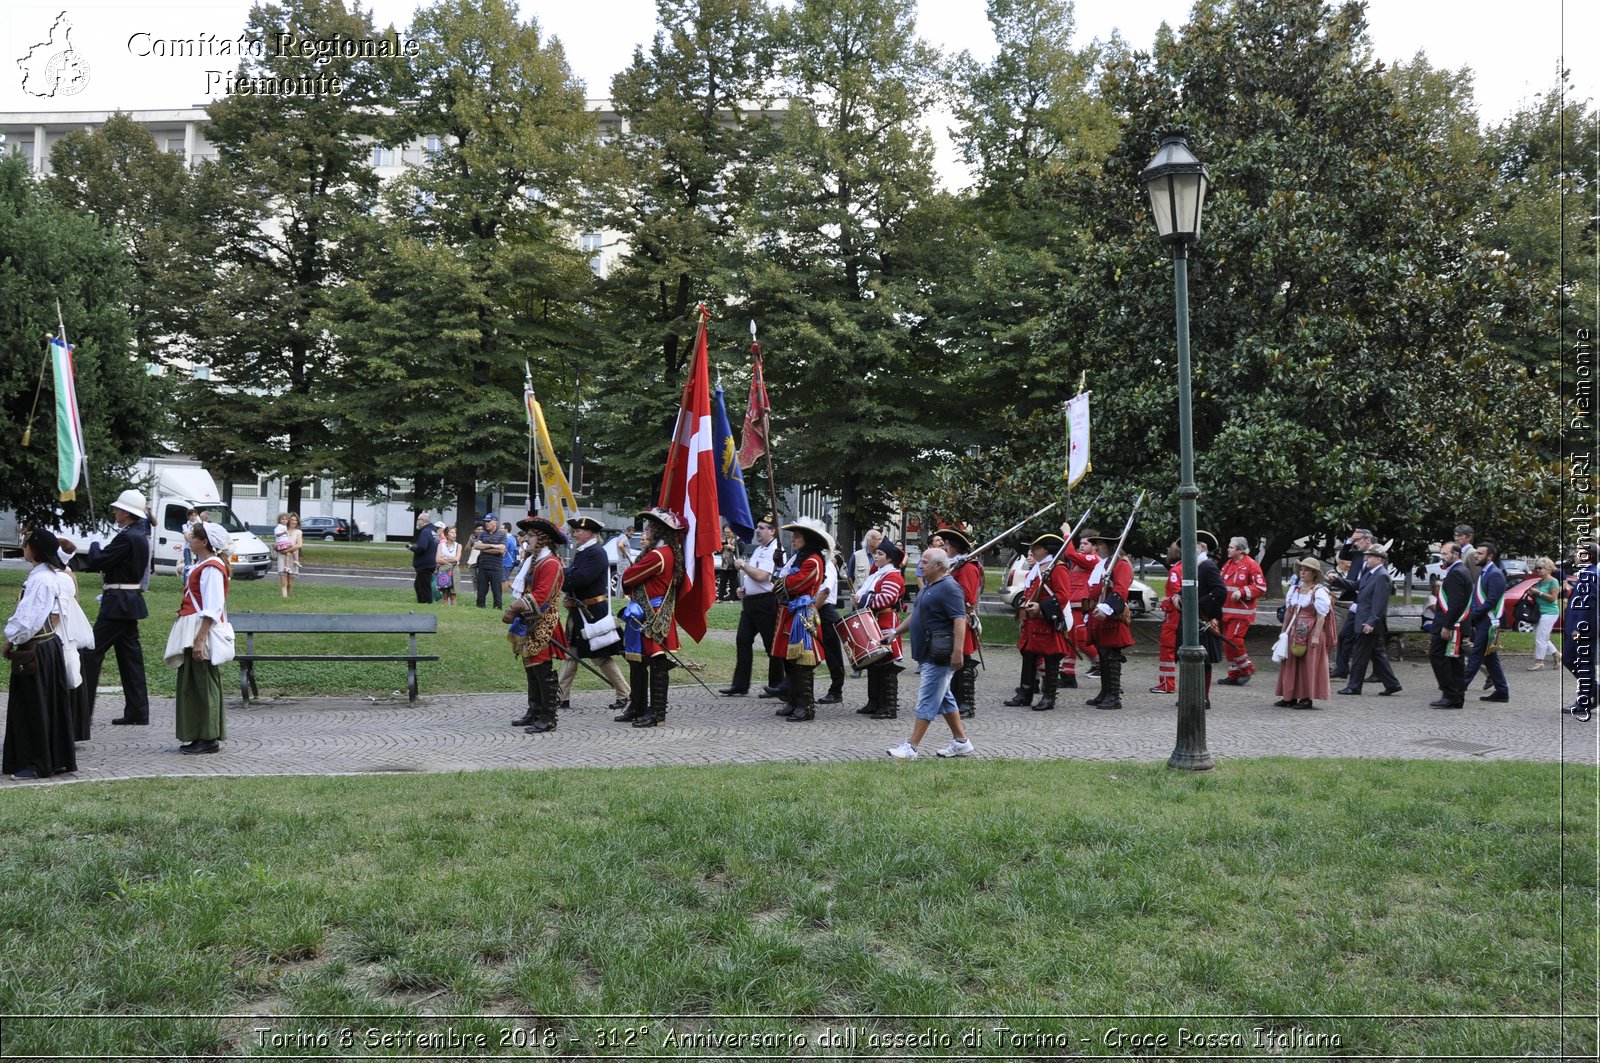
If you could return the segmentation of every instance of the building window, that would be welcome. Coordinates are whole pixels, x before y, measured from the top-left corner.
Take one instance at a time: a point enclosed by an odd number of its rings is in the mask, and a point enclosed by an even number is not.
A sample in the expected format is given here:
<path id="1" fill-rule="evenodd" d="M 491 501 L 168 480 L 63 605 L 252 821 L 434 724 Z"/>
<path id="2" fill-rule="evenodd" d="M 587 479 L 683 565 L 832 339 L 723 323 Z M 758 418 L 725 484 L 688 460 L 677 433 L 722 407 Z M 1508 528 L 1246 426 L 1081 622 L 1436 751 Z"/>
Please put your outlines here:
<path id="1" fill-rule="evenodd" d="M 393 149 L 380 146 L 375 146 L 373 150 L 373 159 L 372 164 L 374 168 L 392 167 L 396 165 L 395 153 Z"/>
<path id="2" fill-rule="evenodd" d="M 181 136 L 176 137 L 168 137 L 165 143 L 165 150 L 170 153 L 183 154 L 185 150 L 185 138 Z"/>
<path id="3" fill-rule="evenodd" d="M 604 240 L 602 233 L 586 233 L 581 235 L 580 242 L 581 250 L 590 256 L 589 265 L 592 272 L 597 276 L 604 276 L 604 266 L 602 253 Z"/>
<path id="4" fill-rule="evenodd" d="M 424 149 L 427 155 L 430 159 L 440 153 L 441 149 L 441 138 L 438 136 L 429 136 L 424 139 Z"/>

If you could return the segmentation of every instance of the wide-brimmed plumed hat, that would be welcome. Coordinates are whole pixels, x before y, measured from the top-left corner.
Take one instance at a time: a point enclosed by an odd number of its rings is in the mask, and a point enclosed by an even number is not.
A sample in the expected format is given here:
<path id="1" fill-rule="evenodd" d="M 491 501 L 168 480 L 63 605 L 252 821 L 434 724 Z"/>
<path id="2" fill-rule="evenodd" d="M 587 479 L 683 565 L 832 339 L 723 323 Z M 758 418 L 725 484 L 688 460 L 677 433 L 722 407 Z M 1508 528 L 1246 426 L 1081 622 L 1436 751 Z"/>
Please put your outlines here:
<path id="1" fill-rule="evenodd" d="M 952 526 L 943 526 L 933 530 L 929 535 L 930 541 L 933 535 L 939 536 L 956 545 L 959 551 L 963 553 L 970 553 L 974 545 L 968 532 L 958 527 Z"/>
<path id="2" fill-rule="evenodd" d="M 815 544 L 825 551 L 832 551 L 834 547 L 834 540 L 818 519 L 811 517 L 799 517 L 792 522 L 783 526 L 782 531 L 799 532 L 812 539 Z"/>
<path id="3" fill-rule="evenodd" d="M 564 531 L 547 518 L 535 514 L 531 514 L 516 521 L 516 527 L 523 531 L 533 531 L 543 535 L 552 542 L 560 544 L 566 544 L 568 539 Z"/>
<path id="4" fill-rule="evenodd" d="M 635 519 L 650 519 L 672 533 L 682 532 L 687 526 L 683 518 L 674 511 L 657 507 L 652 507 L 635 514 Z"/>

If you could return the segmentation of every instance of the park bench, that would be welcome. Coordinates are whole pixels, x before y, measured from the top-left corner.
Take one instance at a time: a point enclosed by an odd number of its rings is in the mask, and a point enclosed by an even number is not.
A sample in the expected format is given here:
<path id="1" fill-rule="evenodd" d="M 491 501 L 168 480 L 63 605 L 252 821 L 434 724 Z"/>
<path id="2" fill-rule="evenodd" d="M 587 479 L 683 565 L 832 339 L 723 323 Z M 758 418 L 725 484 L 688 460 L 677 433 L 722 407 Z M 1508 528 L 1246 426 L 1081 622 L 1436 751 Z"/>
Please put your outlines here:
<path id="1" fill-rule="evenodd" d="M 240 667 L 241 694 L 246 707 L 252 695 L 260 698 L 255 676 L 255 664 L 266 661 L 406 661 L 408 665 L 408 693 L 410 703 L 415 704 L 418 697 L 417 662 L 439 660 L 438 655 L 417 653 L 417 635 L 437 633 L 437 616 L 432 614 L 334 614 L 245 612 L 230 616 L 237 636 L 243 636 L 244 646 L 235 658 Z M 340 635 L 389 633 L 409 635 L 409 652 L 389 654 L 257 654 L 254 650 L 254 637 L 259 634 L 305 634 Z"/>

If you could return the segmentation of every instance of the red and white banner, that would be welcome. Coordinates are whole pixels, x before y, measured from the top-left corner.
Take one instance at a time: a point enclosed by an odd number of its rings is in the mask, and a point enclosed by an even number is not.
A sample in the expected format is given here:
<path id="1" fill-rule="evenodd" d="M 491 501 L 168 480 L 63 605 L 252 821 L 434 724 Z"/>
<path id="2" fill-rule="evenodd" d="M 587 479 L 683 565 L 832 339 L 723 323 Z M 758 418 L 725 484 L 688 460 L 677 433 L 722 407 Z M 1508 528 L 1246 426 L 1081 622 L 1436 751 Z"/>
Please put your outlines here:
<path id="1" fill-rule="evenodd" d="M 771 409 L 764 378 L 760 344 L 755 340 L 755 322 L 751 321 L 752 340 L 751 349 L 754 360 L 753 376 L 747 404 L 747 411 L 743 426 L 743 440 L 738 456 L 738 461 L 741 469 L 748 469 L 766 452 L 768 444 L 767 435 L 768 414 Z"/>
<path id="2" fill-rule="evenodd" d="M 677 597 L 676 620 L 679 627 L 698 643 L 705 635 L 707 614 L 716 597 L 715 557 L 722 548 L 709 381 L 709 362 L 706 322 L 709 315 L 702 305 L 692 367 L 686 382 L 657 505 L 680 513 L 687 524 L 683 536 L 685 579 Z"/>

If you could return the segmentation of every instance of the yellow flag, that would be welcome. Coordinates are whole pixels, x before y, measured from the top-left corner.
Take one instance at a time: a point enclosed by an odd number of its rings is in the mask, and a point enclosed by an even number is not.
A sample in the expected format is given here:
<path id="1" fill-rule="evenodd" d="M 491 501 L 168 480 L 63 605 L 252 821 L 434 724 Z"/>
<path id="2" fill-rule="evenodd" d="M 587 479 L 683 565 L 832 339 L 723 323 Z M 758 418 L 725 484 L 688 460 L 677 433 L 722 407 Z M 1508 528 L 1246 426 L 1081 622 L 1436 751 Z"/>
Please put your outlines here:
<path id="1" fill-rule="evenodd" d="M 554 457 L 554 450 L 540 404 L 530 396 L 529 403 L 534 423 L 538 468 L 550 520 L 559 527 L 569 518 L 577 515 L 578 506 L 569 483 L 564 472 Z"/>

